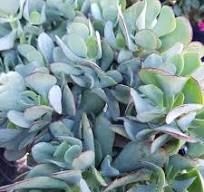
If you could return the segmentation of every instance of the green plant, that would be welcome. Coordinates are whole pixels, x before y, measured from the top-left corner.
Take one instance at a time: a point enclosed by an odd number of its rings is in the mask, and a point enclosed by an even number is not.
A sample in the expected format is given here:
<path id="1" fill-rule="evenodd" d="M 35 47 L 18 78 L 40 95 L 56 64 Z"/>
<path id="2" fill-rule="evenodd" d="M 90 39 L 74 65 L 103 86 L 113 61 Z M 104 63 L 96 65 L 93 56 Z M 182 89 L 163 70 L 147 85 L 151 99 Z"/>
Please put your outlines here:
<path id="1" fill-rule="evenodd" d="M 1 67 L 0 84 L 0 120 L 1 124 L 0 133 L 0 147 L 6 148 L 4 155 L 8 160 L 13 161 L 27 155 L 30 170 L 27 175 L 22 175 L 20 180 L 12 185 L 0 187 L 0 191 L 24 191 L 34 192 L 47 191 L 86 192 L 90 191 L 135 192 L 151 191 L 156 192 L 204 192 L 204 186 L 202 174 L 203 170 L 204 145 L 203 118 L 204 111 L 203 98 L 203 73 L 204 67 L 200 58 L 204 56 L 203 46 L 198 42 L 192 42 L 192 30 L 188 20 L 182 17 L 175 17 L 172 9 L 166 5 L 162 7 L 160 2 L 156 0 L 139 1 L 127 9 L 125 0 L 110 1 L 106 0 L 97 0 L 93 1 L 85 0 L 18 0 L 7 0 L 1 5 L 0 32 Z"/>

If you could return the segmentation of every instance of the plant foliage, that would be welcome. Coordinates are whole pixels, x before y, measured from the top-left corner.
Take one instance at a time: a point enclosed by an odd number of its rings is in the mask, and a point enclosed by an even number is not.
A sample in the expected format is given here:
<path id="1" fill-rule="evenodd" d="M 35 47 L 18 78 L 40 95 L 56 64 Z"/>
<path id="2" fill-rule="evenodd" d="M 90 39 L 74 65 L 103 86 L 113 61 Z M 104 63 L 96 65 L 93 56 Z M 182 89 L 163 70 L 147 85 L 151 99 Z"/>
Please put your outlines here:
<path id="1" fill-rule="evenodd" d="M 204 66 L 200 59 L 204 56 L 203 46 L 198 42 L 192 42 L 192 30 L 188 20 L 183 17 L 175 17 L 172 8 L 168 6 L 162 6 L 158 0 L 149 0 L 139 1 L 126 9 L 126 0 L 6 0 L 1 3 L 0 10 L 0 119 L 0 147 L 5 149 L 4 157 L 11 162 L 28 155 L 29 172 L 11 185 L 0 187 L 0 191 L 35 192 L 47 191 L 86 192 L 126 192 L 204 192 L 203 176 L 204 136 L 204 103 L 203 99 L 204 79 L 203 75 Z"/>

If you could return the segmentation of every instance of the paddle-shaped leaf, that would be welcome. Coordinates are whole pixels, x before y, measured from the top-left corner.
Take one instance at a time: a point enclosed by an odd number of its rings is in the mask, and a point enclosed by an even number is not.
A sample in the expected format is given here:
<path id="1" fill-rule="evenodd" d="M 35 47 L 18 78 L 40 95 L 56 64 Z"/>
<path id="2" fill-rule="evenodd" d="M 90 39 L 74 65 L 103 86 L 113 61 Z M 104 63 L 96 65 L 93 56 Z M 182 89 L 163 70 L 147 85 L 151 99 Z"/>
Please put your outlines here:
<path id="1" fill-rule="evenodd" d="M 161 70 L 149 69 L 149 68 L 147 69 L 142 69 L 139 74 L 142 81 L 146 84 L 153 84 L 158 87 L 162 90 L 168 95 L 175 95 L 180 92 L 183 88 L 188 78 L 175 76 L 169 74 Z"/>
<path id="2" fill-rule="evenodd" d="M 195 118 L 196 116 L 196 112 L 192 112 L 190 113 L 189 113 L 185 115 L 184 115 L 177 120 L 177 123 L 180 128 L 184 131 L 186 131 L 189 127 Z"/>
<path id="3" fill-rule="evenodd" d="M 34 106 L 26 109 L 24 113 L 25 118 L 29 120 L 30 121 L 34 121 L 40 118 L 44 115 L 48 113 L 52 113 L 53 109 L 50 107 L 44 105 L 40 105 L 38 106 Z"/>
<path id="4" fill-rule="evenodd" d="M 200 172 L 196 169 L 195 169 L 191 171 L 186 174 L 185 174 L 184 178 L 188 179 L 189 178 L 195 178 L 192 184 L 188 189 L 189 192 L 193 192 L 195 191 L 202 192 L 204 189 L 204 183 L 203 178 Z"/>
<path id="5" fill-rule="evenodd" d="M 34 178 L 26 179 L 22 181 L 12 184 L 12 185 L 0 188 L 0 191 L 11 191 L 23 189 L 56 189 L 60 189 L 64 190 L 69 186 L 66 183 L 60 180 L 49 177 L 36 177 Z"/>
<path id="6" fill-rule="evenodd" d="M 66 42 L 69 47 L 73 52 L 75 54 L 80 57 L 85 57 L 87 56 L 87 52 L 88 52 L 86 44 L 84 40 L 79 36 L 75 34 L 71 34 L 66 37 Z"/>
<path id="7" fill-rule="evenodd" d="M 94 137 L 93 132 L 91 126 L 89 122 L 89 120 L 86 114 L 83 114 L 82 117 L 82 130 L 84 141 L 84 149 L 86 150 L 90 150 L 95 151 L 94 142 Z"/>
<path id="8" fill-rule="evenodd" d="M 166 119 L 166 123 L 169 124 L 175 120 L 179 117 L 189 113 L 191 112 L 195 112 L 201 110 L 203 107 L 203 105 L 197 104 L 184 104 L 186 105 L 179 106 L 175 108 L 167 114 Z"/>
<path id="9" fill-rule="evenodd" d="M 169 136 L 167 135 L 162 135 L 160 136 L 154 140 L 151 146 L 151 153 L 154 153 L 158 150 L 167 142 L 168 142 L 169 138 Z"/>
<path id="10" fill-rule="evenodd" d="M 67 29 L 68 33 L 72 34 L 76 34 L 83 38 L 84 40 L 88 38 L 89 34 L 89 29 L 84 23 L 74 22 L 72 23 L 69 25 L 68 25 Z"/>
<path id="11" fill-rule="evenodd" d="M 189 142 L 193 143 L 197 142 L 197 140 L 190 136 L 183 133 L 179 130 L 173 127 L 169 126 L 163 126 L 159 127 L 153 130 L 168 134 L 175 138 L 183 140 Z"/>
<path id="12" fill-rule="evenodd" d="M 62 112 L 62 93 L 61 88 L 57 85 L 55 85 L 49 90 L 48 95 L 49 102 L 50 104 L 57 113 L 61 114 Z"/>
<path id="13" fill-rule="evenodd" d="M 113 31 L 113 26 L 112 22 L 108 21 L 109 22 L 106 22 L 104 30 L 104 35 L 105 39 L 111 46 L 111 47 L 115 48 L 116 46 L 116 38 Z"/>
<path id="14" fill-rule="evenodd" d="M 128 175 L 115 180 L 106 188 L 104 192 L 106 192 L 110 191 L 119 187 L 125 186 L 129 184 L 141 181 L 145 181 L 149 180 L 150 175 L 149 174 L 142 171 L 138 171 L 137 173 L 131 174 Z"/>
<path id="15" fill-rule="evenodd" d="M 96 118 L 95 129 L 95 136 L 97 140 L 100 144 L 103 155 L 104 158 L 106 155 L 110 155 L 112 154 L 112 150 L 114 139 L 114 134 L 110 127 L 111 125 L 107 118 L 105 118 L 103 114 L 101 114 Z M 104 139 L 105 138 L 107 139 Z"/>
<path id="16" fill-rule="evenodd" d="M 150 149 L 150 144 L 142 142 L 129 142 L 131 143 L 127 144 L 119 155 L 115 160 L 113 163 L 113 166 L 119 170 L 121 172 L 128 171 L 132 171 L 136 169 L 139 165 L 141 161 L 146 161 L 154 163 L 160 166 L 167 160 L 167 156 L 166 156 L 164 151 L 160 149 L 161 150 L 157 151 L 153 154 L 151 154 Z M 126 161 L 128 158 L 128 164 Z"/>
<path id="17" fill-rule="evenodd" d="M 43 58 L 39 51 L 36 50 L 33 46 L 26 44 L 22 44 L 18 46 L 18 52 L 26 59 L 27 59 L 28 62 L 39 62 L 39 64 L 43 65 L 44 63 Z"/>
<path id="18" fill-rule="evenodd" d="M 48 96 L 48 93 L 51 87 L 55 85 L 57 81 L 55 77 L 49 74 L 43 73 L 34 73 L 30 75 L 25 78 L 25 80 L 28 86 L 33 89 L 45 98 Z"/>
<path id="19" fill-rule="evenodd" d="M 148 85 L 140 86 L 139 89 L 145 96 L 152 100 L 152 102 L 153 102 L 157 105 L 161 106 L 162 108 L 163 104 L 163 99 L 164 99 L 163 97 L 164 95 L 162 91 L 157 87 L 151 84 Z"/>
<path id="20" fill-rule="evenodd" d="M 112 168 L 111 162 L 112 164 L 112 160 L 111 156 L 107 155 L 101 164 L 101 171 L 103 176 L 108 177 L 114 177 L 119 175 L 120 173 L 118 170 L 113 167 Z"/>
<path id="21" fill-rule="evenodd" d="M 172 11 L 171 7 L 167 6 L 163 6 L 160 13 L 157 23 L 153 29 L 156 34 L 160 37 L 168 34 L 174 31 L 176 27 L 176 18 L 175 18 L 173 10 Z"/>
<path id="22" fill-rule="evenodd" d="M 145 29 L 145 25 L 147 10 L 147 1 L 143 1 L 142 3 L 141 1 L 141 5 L 140 9 L 141 7 L 140 13 L 139 13 L 136 21 L 136 25 L 138 30 L 142 30 Z"/>
<path id="23" fill-rule="evenodd" d="M 68 85 L 65 85 L 63 89 L 62 93 L 63 113 L 73 116 L 76 114 L 76 106 L 73 94 Z"/>
<path id="24" fill-rule="evenodd" d="M 189 52 L 187 53 L 185 53 L 183 57 L 184 57 L 184 68 L 182 72 L 182 75 L 185 76 L 191 75 L 195 70 L 199 68 L 202 62 L 201 62 L 200 58 L 199 53 Z"/>
<path id="25" fill-rule="evenodd" d="M 10 121 L 16 125 L 23 128 L 29 128 L 31 126 L 31 122 L 25 118 L 24 113 L 17 111 L 12 110 L 8 112 L 7 116 Z"/>
<path id="26" fill-rule="evenodd" d="M 52 159 L 53 154 L 55 151 L 55 147 L 51 144 L 43 142 L 36 144 L 32 149 L 32 155 L 35 161 L 39 163 L 44 163 L 48 162 L 48 160 Z"/>
<path id="27" fill-rule="evenodd" d="M 189 22 L 186 18 L 182 17 L 177 17 L 176 20 L 176 29 L 171 33 L 161 38 L 162 44 L 161 51 L 164 51 L 168 49 L 174 45 L 175 43 L 179 42 L 186 46 L 189 44 L 192 39 L 192 30 L 191 26 Z"/>
<path id="28" fill-rule="evenodd" d="M 144 29 L 145 30 L 142 30 L 136 33 L 135 37 L 135 41 L 137 45 L 142 47 L 143 48 L 148 50 L 152 50 L 157 49 L 158 45 L 158 39 L 156 35 L 153 31 Z"/>
<path id="29" fill-rule="evenodd" d="M 23 131 L 16 129 L 0 129 L 0 144 L 1 144 L 11 141 L 16 137 Z"/>
<path id="30" fill-rule="evenodd" d="M 72 135 L 71 131 L 71 127 L 66 126 L 62 121 L 58 121 L 51 123 L 49 127 L 49 129 L 53 136 L 57 138 L 57 137 L 64 136 L 68 136 Z"/>
<path id="31" fill-rule="evenodd" d="M 159 0 L 146 0 L 147 2 L 147 8 L 145 22 L 145 27 L 149 29 L 152 29 L 155 25 L 157 21 L 157 18 L 161 10 L 161 4 Z"/>
<path id="32" fill-rule="evenodd" d="M 51 63 L 53 59 L 53 54 L 54 44 L 51 38 L 45 33 L 41 33 L 38 38 L 38 46 L 45 59 L 48 62 L 46 63 Z"/>
<path id="33" fill-rule="evenodd" d="M 59 76 L 60 74 L 71 75 L 79 75 L 83 72 L 80 69 L 68 64 L 64 63 L 54 63 L 50 65 L 51 71 L 55 74 Z"/>
<path id="34" fill-rule="evenodd" d="M 59 169 L 57 166 L 49 164 L 41 164 L 36 166 L 28 173 L 29 174 L 25 177 L 28 178 L 29 178 L 41 176 L 48 176 L 60 170 Z"/>
<path id="35" fill-rule="evenodd" d="M 136 118 L 141 122 L 148 122 L 163 116 L 164 112 L 164 109 L 156 106 L 154 106 L 149 102 L 141 97 L 137 92 L 136 90 L 132 89 L 131 88 L 130 94 L 132 97 L 137 113 L 137 114 Z"/>
<path id="36" fill-rule="evenodd" d="M 70 163 L 68 164 L 72 165 L 72 163 L 74 160 L 76 158 L 80 155 L 81 151 L 81 147 L 77 145 L 72 145 L 74 146 L 69 147 L 69 149 L 67 149 L 67 150 L 64 154 L 64 158 L 65 162 Z"/>
<path id="37" fill-rule="evenodd" d="M 75 169 L 85 170 L 87 168 L 91 166 L 94 162 L 94 157 L 95 159 L 94 155 L 95 156 L 93 151 L 87 151 L 82 153 L 81 154 L 81 155 L 75 159 L 74 158 L 73 164 L 72 164 Z"/>
<path id="38" fill-rule="evenodd" d="M 8 50 L 12 48 L 13 48 L 15 42 L 16 36 L 16 31 L 13 31 L 8 34 L 2 37 L 0 37 L 0 51 L 3 51 Z"/>

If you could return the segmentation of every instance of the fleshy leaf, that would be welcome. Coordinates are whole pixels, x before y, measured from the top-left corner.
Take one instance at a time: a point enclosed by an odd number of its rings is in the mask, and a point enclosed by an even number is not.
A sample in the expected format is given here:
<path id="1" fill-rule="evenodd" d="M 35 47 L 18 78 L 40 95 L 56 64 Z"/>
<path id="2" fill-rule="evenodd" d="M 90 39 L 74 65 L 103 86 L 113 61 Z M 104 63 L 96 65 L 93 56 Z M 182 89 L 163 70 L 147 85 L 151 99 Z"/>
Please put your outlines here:
<path id="1" fill-rule="evenodd" d="M 45 98 L 48 96 L 48 93 L 51 87 L 56 84 L 57 81 L 55 77 L 51 75 L 44 73 L 34 73 L 30 75 L 25 79 L 25 80 L 28 86 L 36 91 L 40 94 Z"/>
<path id="2" fill-rule="evenodd" d="M 68 86 L 69 85 L 65 85 L 62 92 L 62 97 L 63 107 L 62 105 L 63 109 L 63 113 L 68 114 L 72 116 L 76 114 L 76 107 L 74 97 L 72 93 L 72 92 Z"/>
<path id="3" fill-rule="evenodd" d="M 140 181 L 144 181 L 149 179 L 149 175 L 147 173 L 140 171 L 142 172 L 133 173 L 135 174 L 130 174 L 126 176 L 120 178 L 114 181 L 106 188 L 104 192 L 107 192 L 119 187 L 127 185 L 133 183 Z"/>
<path id="4" fill-rule="evenodd" d="M 169 139 L 168 135 L 162 135 L 160 136 L 154 140 L 151 146 L 151 153 L 154 153 L 162 147 Z"/>
<path id="5" fill-rule="evenodd" d="M 137 114 L 136 118 L 141 122 L 148 122 L 153 120 L 154 119 L 162 117 L 164 113 L 164 109 L 162 108 L 153 106 L 151 103 L 144 99 L 138 94 L 136 90 L 132 89 L 131 89 L 130 93 L 133 99 L 134 104 L 137 112 Z"/>
<path id="6" fill-rule="evenodd" d="M 158 45 L 158 40 L 156 35 L 153 31 L 149 30 L 142 30 L 138 32 L 137 32 L 135 37 L 135 41 L 137 45 L 143 47 L 141 48 L 152 50 L 157 49 Z"/>
<path id="7" fill-rule="evenodd" d="M 21 133 L 21 131 L 16 129 L 0 129 L 0 145 L 7 142 L 11 141 Z"/>
<path id="8" fill-rule="evenodd" d="M 101 170 L 103 176 L 108 177 L 114 177 L 119 175 L 120 173 L 118 170 L 111 166 L 112 159 L 111 156 L 107 155 L 101 164 L 101 168 L 102 172 Z"/>
<path id="9" fill-rule="evenodd" d="M 57 113 L 61 114 L 62 112 L 62 92 L 60 87 L 56 85 L 55 85 L 49 90 L 48 97 L 50 105 L 54 108 L 54 109 Z"/>
<path id="10" fill-rule="evenodd" d="M 64 160 L 68 163 L 72 164 L 73 160 L 79 156 L 81 152 L 81 147 L 76 145 L 74 145 L 70 147 L 69 148 L 65 153 L 64 156 Z"/>
<path id="11" fill-rule="evenodd" d="M 157 87 L 151 84 L 148 85 L 140 86 L 139 89 L 145 96 L 152 100 L 152 102 L 153 102 L 157 105 L 161 106 L 162 108 L 163 104 L 163 92 Z"/>
<path id="12" fill-rule="evenodd" d="M 25 58 L 26 58 L 28 62 L 39 62 L 42 66 L 44 63 L 43 58 L 39 51 L 36 50 L 33 46 L 26 44 L 22 44 L 18 46 L 18 50 L 21 55 Z"/>
<path id="13" fill-rule="evenodd" d="M 175 76 L 169 74 L 161 70 L 149 69 L 142 69 L 139 74 L 142 81 L 146 84 L 153 84 L 160 88 L 162 90 L 168 95 L 175 95 L 180 92 L 183 88 L 188 78 Z"/>
<path id="14" fill-rule="evenodd" d="M 13 31 L 3 37 L 0 37 L 0 51 L 3 51 L 8 50 L 12 48 L 13 48 L 15 42 L 16 36 L 16 31 Z"/>
<path id="15" fill-rule="evenodd" d="M 52 123 L 51 123 L 49 127 L 49 129 L 53 136 L 57 138 L 58 137 L 63 136 L 67 136 L 71 135 L 71 127 L 67 127 L 62 121 L 57 121 Z"/>
<path id="16" fill-rule="evenodd" d="M 31 121 L 34 121 L 40 118 L 44 115 L 48 113 L 52 113 L 53 109 L 50 107 L 44 105 L 40 105 L 38 106 L 34 106 L 26 109 L 24 113 L 25 118 Z"/>
<path id="17" fill-rule="evenodd" d="M 16 125 L 23 128 L 29 128 L 31 126 L 31 122 L 24 117 L 24 113 L 17 111 L 12 110 L 8 112 L 7 116 L 10 121 Z"/>
<path id="18" fill-rule="evenodd" d="M 51 63 L 53 59 L 53 54 L 54 44 L 51 38 L 45 33 L 41 33 L 38 38 L 38 46 L 45 59 L 48 62 L 46 63 Z"/>
<path id="19" fill-rule="evenodd" d="M 83 114 L 82 117 L 82 127 L 83 131 L 84 145 L 84 149 L 86 150 L 90 150 L 95 151 L 94 141 L 94 137 L 93 132 L 91 126 L 89 122 L 89 120 L 86 114 Z"/>
<path id="20" fill-rule="evenodd" d="M 161 51 L 164 51 L 168 49 L 173 46 L 176 42 L 179 42 L 184 44 L 184 46 L 187 46 L 190 42 L 192 39 L 192 30 L 191 26 L 189 22 L 186 18 L 182 17 L 177 17 L 176 20 L 176 29 L 171 33 L 161 38 L 162 44 Z"/>
<path id="21" fill-rule="evenodd" d="M 203 105 L 197 104 L 184 104 L 186 105 L 179 106 L 175 108 L 167 114 L 166 119 L 166 123 L 169 124 L 179 117 L 182 116 L 191 112 L 195 112 L 201 110 L 203 107 Z"/>
<path id="22" fill-rule="evenodd" d="M 184 87 L 183 91 L 185 98 L 184 102 L 187 104 L 188 103 L 204 104 L 203 103 L 202 91 L 201 88 L 199 84 L 194 78 L 190 78 L 187 82 L 185 86 Z"/>
<path id="23" fill-rule="evenodd" d="M 50 177 L 37 177 L 33 178 L 27 179 L 15 184 L 11 185 L 7 187 L 5 187 L 5 190 L 14 191 L 12 190 L 27 189 L 60 189 L 64 190 L 69 186 L 66 183 L 60 180 L 55 179 Z"/>
<path id="24" fill-rule="evenodd" d="M 161 10 L 161 4 L 159 0 L 146 0 L 147 2 L 147 8 L 145 22 L 146 28 L 151 29 L 155 26 L 157 19 L 158 16 Z"/>
<path id="25" fill-rule="evenodd" d="M 76 169 L 84 170 L 93 164 L 94 160 L 94 152 L 92 151 L 88 151 L 81 153 L 81 154 L 78 158 L 74 159 L 73 163 L 73 167 Z"/>
<path id="26" fill-rule="evenodd" d="M 87 26 L 85 24 L 81 23 L 74 22 L 72 23 L 69 25 L 68 25 L 67 29 L 68 33 L 73 34 L 74 34 L 78 35 L 84 39 L 87 39 L 89 35 L 89 30 Z"/>
<path id="27" fill-rule="evenodd" d="M 59 75 L 62 73 L 62 74 L 69 75 L 80 75 L 82 73 L 81 70 L 71 65 L 64 63 L 54 63 L 50 65 L 51 70 L 54 74 Z"/>
<path id="28" fill-rule="evenodd" d="M 32 149 L 32 155 L 35 161 L 39 163 L 45 163 L 49 160 L 52 159 L 53 153 L 55 152 L 55 148 L 52 144 L 43 142 L 36 144 Z"/>
<path id="29" fill-rule="evenodd" d="M 167 157 L 164 151 L 160 150 L 153 154 L 151 154 L 150 149 L 150 145 L 146 143 L 140 142 L 129 142 L 131 143 L 127 144 L 119 155 L 115 160 L 113 163 L 113 166 L 122 172 L 127 171 L 132 171 L 136 169 L 139 165 L 141 161 L 146 161 L 154 163 L 160 166 L 167 160 Z M 126 161 L 128 158 L 128 163 L 126 163 Z"/>
<path id="30" fill-rule="evenodd" d="M 196 112 L 192 112 L 190 113 L 189 113 L 185 115 L 184 115 L 177 120 L 177 123 L 180 128 L 184 131 L 186 131 L 191 124 L 195 118 L 196 116 Z"/>
<path id="31" fill-rule="evenodd" d="M 170 135 L 175 138 L 183 140 L 189 142 L 193 143 L 197 142 L 196 139 L 195 139 L 192 137 L 183 133 L 179 130 L 173 127 L 169 126 L 163 126 L 159 127 L 153 130 L 165 133 Z"/>
<path id="32" fill-rule="evenodd" d="M 182 72 L 182 75 L 185 76 L 191 75 L 197 68 L 199 68 L 202 63 L 200 59 L 199 53 L 187 52 L 189 53 L 185 53 L 183 57 L 184 57 L 184 68 Z"/>
<path id="33" fill-rule="evenodd" d="M 95 135 L 96 139 L 97 139 L 101 146 L 102 151 L 104 158 L 106 155 L 110 155 L 112 154 L 112 150 L 114 139 L 114 134 L 111 129 L 110 127 L 111 125 L 107 118 L 105 118 L 103 114 L 101 114 L 96 118 Z M 105 140 L 103 139 L 106 138 Z"/>
<path id="34" fill-rule="evenodd" d="M 88 52 L 86 44 L 84 40 L 79 36 L 75 34 L 71 34 L 66 37 L 66 41 L 69 47 L 73 52 L 74 53 L 78 56 L 80 57 L 84 57 L 84 59 L 87 55 L 87 51 Z"/>
<path id="35" fill-rule="evenodd" d="M 161 10 L 160 15 L 158 19 L 157 23 L 153 29 L 154 31 L 159 37 L 164 36 L 174 31 L 176 27 L 176 20 L 174 14 L 174 13 L 171 7 L 167 6 L 163 6 Z"/>

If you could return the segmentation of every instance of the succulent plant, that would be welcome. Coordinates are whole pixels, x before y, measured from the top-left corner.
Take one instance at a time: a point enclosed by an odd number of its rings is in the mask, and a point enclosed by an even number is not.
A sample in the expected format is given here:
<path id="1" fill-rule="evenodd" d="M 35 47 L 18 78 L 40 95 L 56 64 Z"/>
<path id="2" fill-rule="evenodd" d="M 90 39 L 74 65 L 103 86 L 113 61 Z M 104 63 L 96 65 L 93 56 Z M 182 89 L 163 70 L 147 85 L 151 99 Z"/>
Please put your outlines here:
<path id="1" fill-rule="evenodd" d="M 14 161 L 27 156 L 29 173 L 19 176 L 13 184 L 0 187 L 0 191 L 15 191 L 36 192 L 45 191 L 120 192 L 141 192 L 145 191 L 160 192 L 204 192 L 203 178 L 204 136 L 203 127 L 204 123 L 203 78 L 204 66 L 201 59 L 204 55 L 204 47 L 198 42 L 192 42 L 192 31 L 189 21 L 183 17 L 175 17 L 172 9 L 168 6 L 162 6 L 158 0 L 149 0 L 139 1 L 126 9 L 126 0 L 109 1 L 105 0 L 45 0 L 10 0 L 2 4 L 0 11 L 0 71 L 0 147 L 5 149 L 4 155 L 7 160 Z"/>

